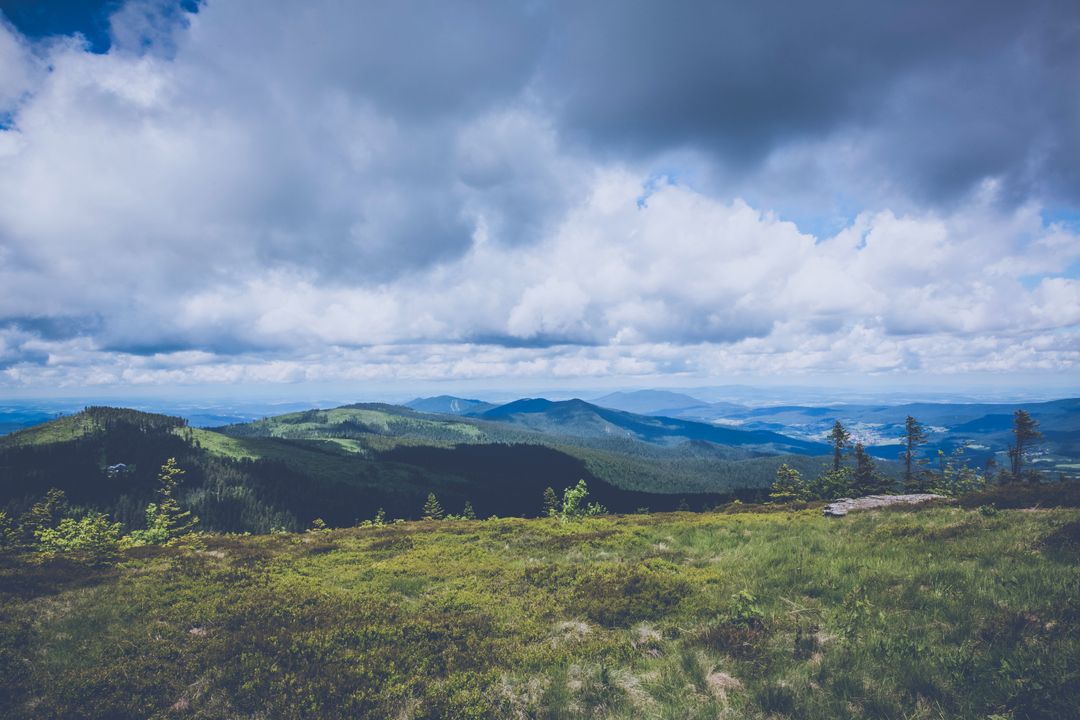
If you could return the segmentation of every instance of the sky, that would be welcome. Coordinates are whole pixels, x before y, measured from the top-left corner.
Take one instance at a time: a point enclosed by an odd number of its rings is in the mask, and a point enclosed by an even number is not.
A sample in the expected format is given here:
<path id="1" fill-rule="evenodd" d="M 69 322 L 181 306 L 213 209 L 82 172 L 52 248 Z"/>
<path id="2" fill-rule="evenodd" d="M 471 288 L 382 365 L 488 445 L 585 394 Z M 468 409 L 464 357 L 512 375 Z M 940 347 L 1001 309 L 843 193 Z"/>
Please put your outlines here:
<path id="1" fill-rule="evenodd" d="M 499 387 L 686 387 L 733 383 L 1047 387 L 1076 395 L 1080 385 L 1080 7 L 1074 0 L 822 0 L 816 3 L 595 0 L 336 2 L 0 0 L 0 396 L 116 390 L 297 387 L 378 388 Z"/>

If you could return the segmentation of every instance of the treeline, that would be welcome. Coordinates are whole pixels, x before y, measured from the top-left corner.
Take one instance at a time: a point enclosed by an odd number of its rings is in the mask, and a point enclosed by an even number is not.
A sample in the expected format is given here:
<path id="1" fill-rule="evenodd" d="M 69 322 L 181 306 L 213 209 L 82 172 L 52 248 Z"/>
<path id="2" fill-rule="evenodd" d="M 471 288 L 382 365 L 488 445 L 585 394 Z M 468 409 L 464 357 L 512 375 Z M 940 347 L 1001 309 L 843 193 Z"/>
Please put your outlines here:
<path id="1" fill-rule="evenodd" d="M 828 500 L 849 496 L 856 497 L 874 494 L 915 493 L 932 493 L 950 496 L 958 496 L 980 491 L 990 483 L 1039 483 L 1044 477 L 1030 464 L 1030 454 L 1043 438 L 1037 423 L 1026 410 L 1019 409 L 1013 414 L 1013 440 L 1008 449 L 1009 467 L 999 467 L 992 457 L 982 469 L 971 465 L 963 445 L 949 453 L 939 450 L 935 459 L 924 457 L 920 449 L 929 442 L 925 426 L 912 416 L 906 416 L 900 460 L 903 470 L 902 477 L 894 478 L 882 473 L 861 442 L 852 442 L 852 436 L 838 419 L 827 438 L 833 449 L 832 465 L 812 478 L 787 464 L 778 467 L 769 498 L 779 502 L 818 499 Z"/>
<path id="2" fill-rule="evenodd" d="M 155 500 L 147 504 L 144 510 L 145 526 L 122 535 L 122 523 L 114 521 L 104 513 L 71 505 L 62 490 L 52 488 L 38 501 L 16 518 L 0 510 L 0 552 L 32 553 L 45 558 L 58 557 L 94 565 L 106 564 L 114 560 L 121 548 L 165 544 L 190 533 L 198 523 L 198 517 L 182 507 L 176 498 L 177 485 L 185 473 L 177 464 L 175 458 L 169 458 L 160 469 Z"/>

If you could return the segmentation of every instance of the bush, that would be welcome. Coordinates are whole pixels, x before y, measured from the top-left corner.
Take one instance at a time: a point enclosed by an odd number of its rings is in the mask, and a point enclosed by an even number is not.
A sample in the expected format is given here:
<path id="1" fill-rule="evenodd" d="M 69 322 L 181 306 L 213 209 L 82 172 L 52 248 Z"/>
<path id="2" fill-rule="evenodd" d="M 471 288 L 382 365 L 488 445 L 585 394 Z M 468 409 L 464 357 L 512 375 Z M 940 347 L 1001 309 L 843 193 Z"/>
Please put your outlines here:
<path id="1" fill-rule="evenodd" d="M 111 523 L 106 515 L 94 512 L 78 520 L 71 518 L 64 518 L 56 528 L 42 528 L 37 533 L 37 551 L 48 556 L 62 555 L 89 564 L 104 564 L 116 558 L 120 540 L 120 523 Z"/>
<path id="2" fill-rule="evenodd" d="M 604 514 L 608 511 L 604 506 L 598 503 L 590 503 L 586 506 L 585 501 L 588 496 L 588 489 L 584 479 L 579 479 L 578 483 L 573 488 L 567 488 L 564 492 L 561 511 L 558 516 L 564 521 L 578 519 L 584 517 Z"/>

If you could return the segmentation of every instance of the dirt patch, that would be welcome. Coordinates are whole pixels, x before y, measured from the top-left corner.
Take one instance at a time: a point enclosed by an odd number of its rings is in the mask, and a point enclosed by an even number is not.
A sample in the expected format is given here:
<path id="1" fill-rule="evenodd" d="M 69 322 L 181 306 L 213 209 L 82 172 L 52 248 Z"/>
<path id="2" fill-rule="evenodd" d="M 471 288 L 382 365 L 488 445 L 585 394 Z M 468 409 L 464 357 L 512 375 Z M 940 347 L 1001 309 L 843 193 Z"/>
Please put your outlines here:
<path id="1" fill-rule="evenodd" d="M 735 677 L 726 673 L 715 671 L 709 674 L 706 678 L 707 685 L 711 693 L 720 700 L 724 700 L 729 692 L 743 688 L 742 683 Z"/>

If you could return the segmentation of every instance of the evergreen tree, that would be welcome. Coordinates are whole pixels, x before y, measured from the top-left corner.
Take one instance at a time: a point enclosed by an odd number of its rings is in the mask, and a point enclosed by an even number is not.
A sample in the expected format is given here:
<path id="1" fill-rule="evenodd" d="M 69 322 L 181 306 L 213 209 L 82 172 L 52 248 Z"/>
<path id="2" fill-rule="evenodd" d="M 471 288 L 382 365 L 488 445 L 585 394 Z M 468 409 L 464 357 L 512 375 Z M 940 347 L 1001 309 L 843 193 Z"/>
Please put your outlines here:
<path id="1" fill-rule="evenodd" d="M 985 487 L 988 478 L 969 466 L 966 456 L 966 446 L 961 445 L 948 455 L 939 449 L 939 471 L 932 479 L 933 486 L 929 489 L 933 492 L 949 496 L 958 496 L 977 491 Z"/>
<path id="2" fill-rule="evenodd" d="M 905 444 L 905 450 L 903 456 L 905 466 L 904 487 L 907 492 L 917 492 L 923 488 L 916 470 L 916 466 L 926 462 L 917 458 L 919 447 L 927 442 L 927 438 L 924 427 L 913 416 L 907 415 L 905 425 L 905 433 L 902 439 Z"/>
<path id="3" fill-rule="evenodd" d="M 30 547 L 36 543 L 41 530 L 55 527 L 64 513 L 67 506 L 66 494 L 61 490 L 56 488 L 50 488 L 43 499 L 36 503 L 20 517 L 15 543 L 24 547 Z"/>
<path id="4" fill-rule="evenodd" d="M 0 511 L 0 551 L 9 549 L 16 544 L 16 530 L 12 520 L 5 511 Z"/>
<path id="5" fill-rule="evenodd" d="M 849 432 L 845 429 L 839 420 L 836 420 L 828 438 L 833 448 L 833 472 L 837 472 L 841 469 L 843 449 L 849 445 L 851 436 Z"/>
<path id="6" fill-rule="evenodd" d="M 839 469 L 826 471 L 813 482 L 811 489 L 813 496 L 824 500 L 832 500 L 853 494 L 852 470 L 848 467 L 840 467 Z"/>
<path id="7" fill-rule="evenodd" d="M 445 516 L 445 512 L 434 493 L 429 493 L 426 501 L 423 507 L 423 519 L 428 520 L 441 520 Z"/>
<path id="8" fill-rule="evenodd" d="M 463 508 L 462 512 L 461 517 L 466 520 L 476 520 L 476 514 L 474 509 L 470 501 L 466 501 Z"/>
<path id="9" fill-rule="evenodd" d="M 190 532 L 198 522 L 198 518 L 192 515 L 191 511 L 182 510 L 174 495 L 178 483 L 186 472 L 177 465 L 175 458 L 169 458 L 159 472 L 159 488 L 157 492 L 160 498 L 159 503 L 149 503 L 146 509 L 147 530 L 132 531 L 130 538 L 134 544 L 160 544 Z"/>
<path id="10" fill-rule="evenodd" d="M 778 502 L 804 501 L 809 499 L 811 494 L 809 486 L 798 470 L 785 463 L 778 467 L 775 480 L 771 488 L 769 497 Z"/>
<path id="11" fill-rule="evenodd" d="M 852 492 L 858 495 L 867 495 L 879 492 L 886 487 L 884 480 L 878 472 L 873 459 L 866 451 L 862 443 L 855 443 L 854 451 L 855 457 L 855 466 L 851 478 Z"/>
<path id="12" fill-rule="evenodd" d="M 560 503 L 556 494 L 553 488 L 549 486 L 544 490 L 543 497 L 543 515 L 547 517 L 554 517 L 559 514 Z"/>
<path id="13" fill-rule="evenodd" d="M 1042 439 L 1042 435 L 1038 428 L 1038 423 L 1026 410 L 1019 409 L 1014 412 L 1014 424 L 1013 428 L 1014 442 L 1009 448 L 1008 452 L 1011 463 L 1011 473 L 1013 481 L 1018 482 L 1024 479 L 1023 467 L 1026 460 L 1026 454 L 1032 445 L 1036 444 Z M 1027 479 L 1035 482 L 1038 478 L 1037 473 L 1028 473 Z"/>

